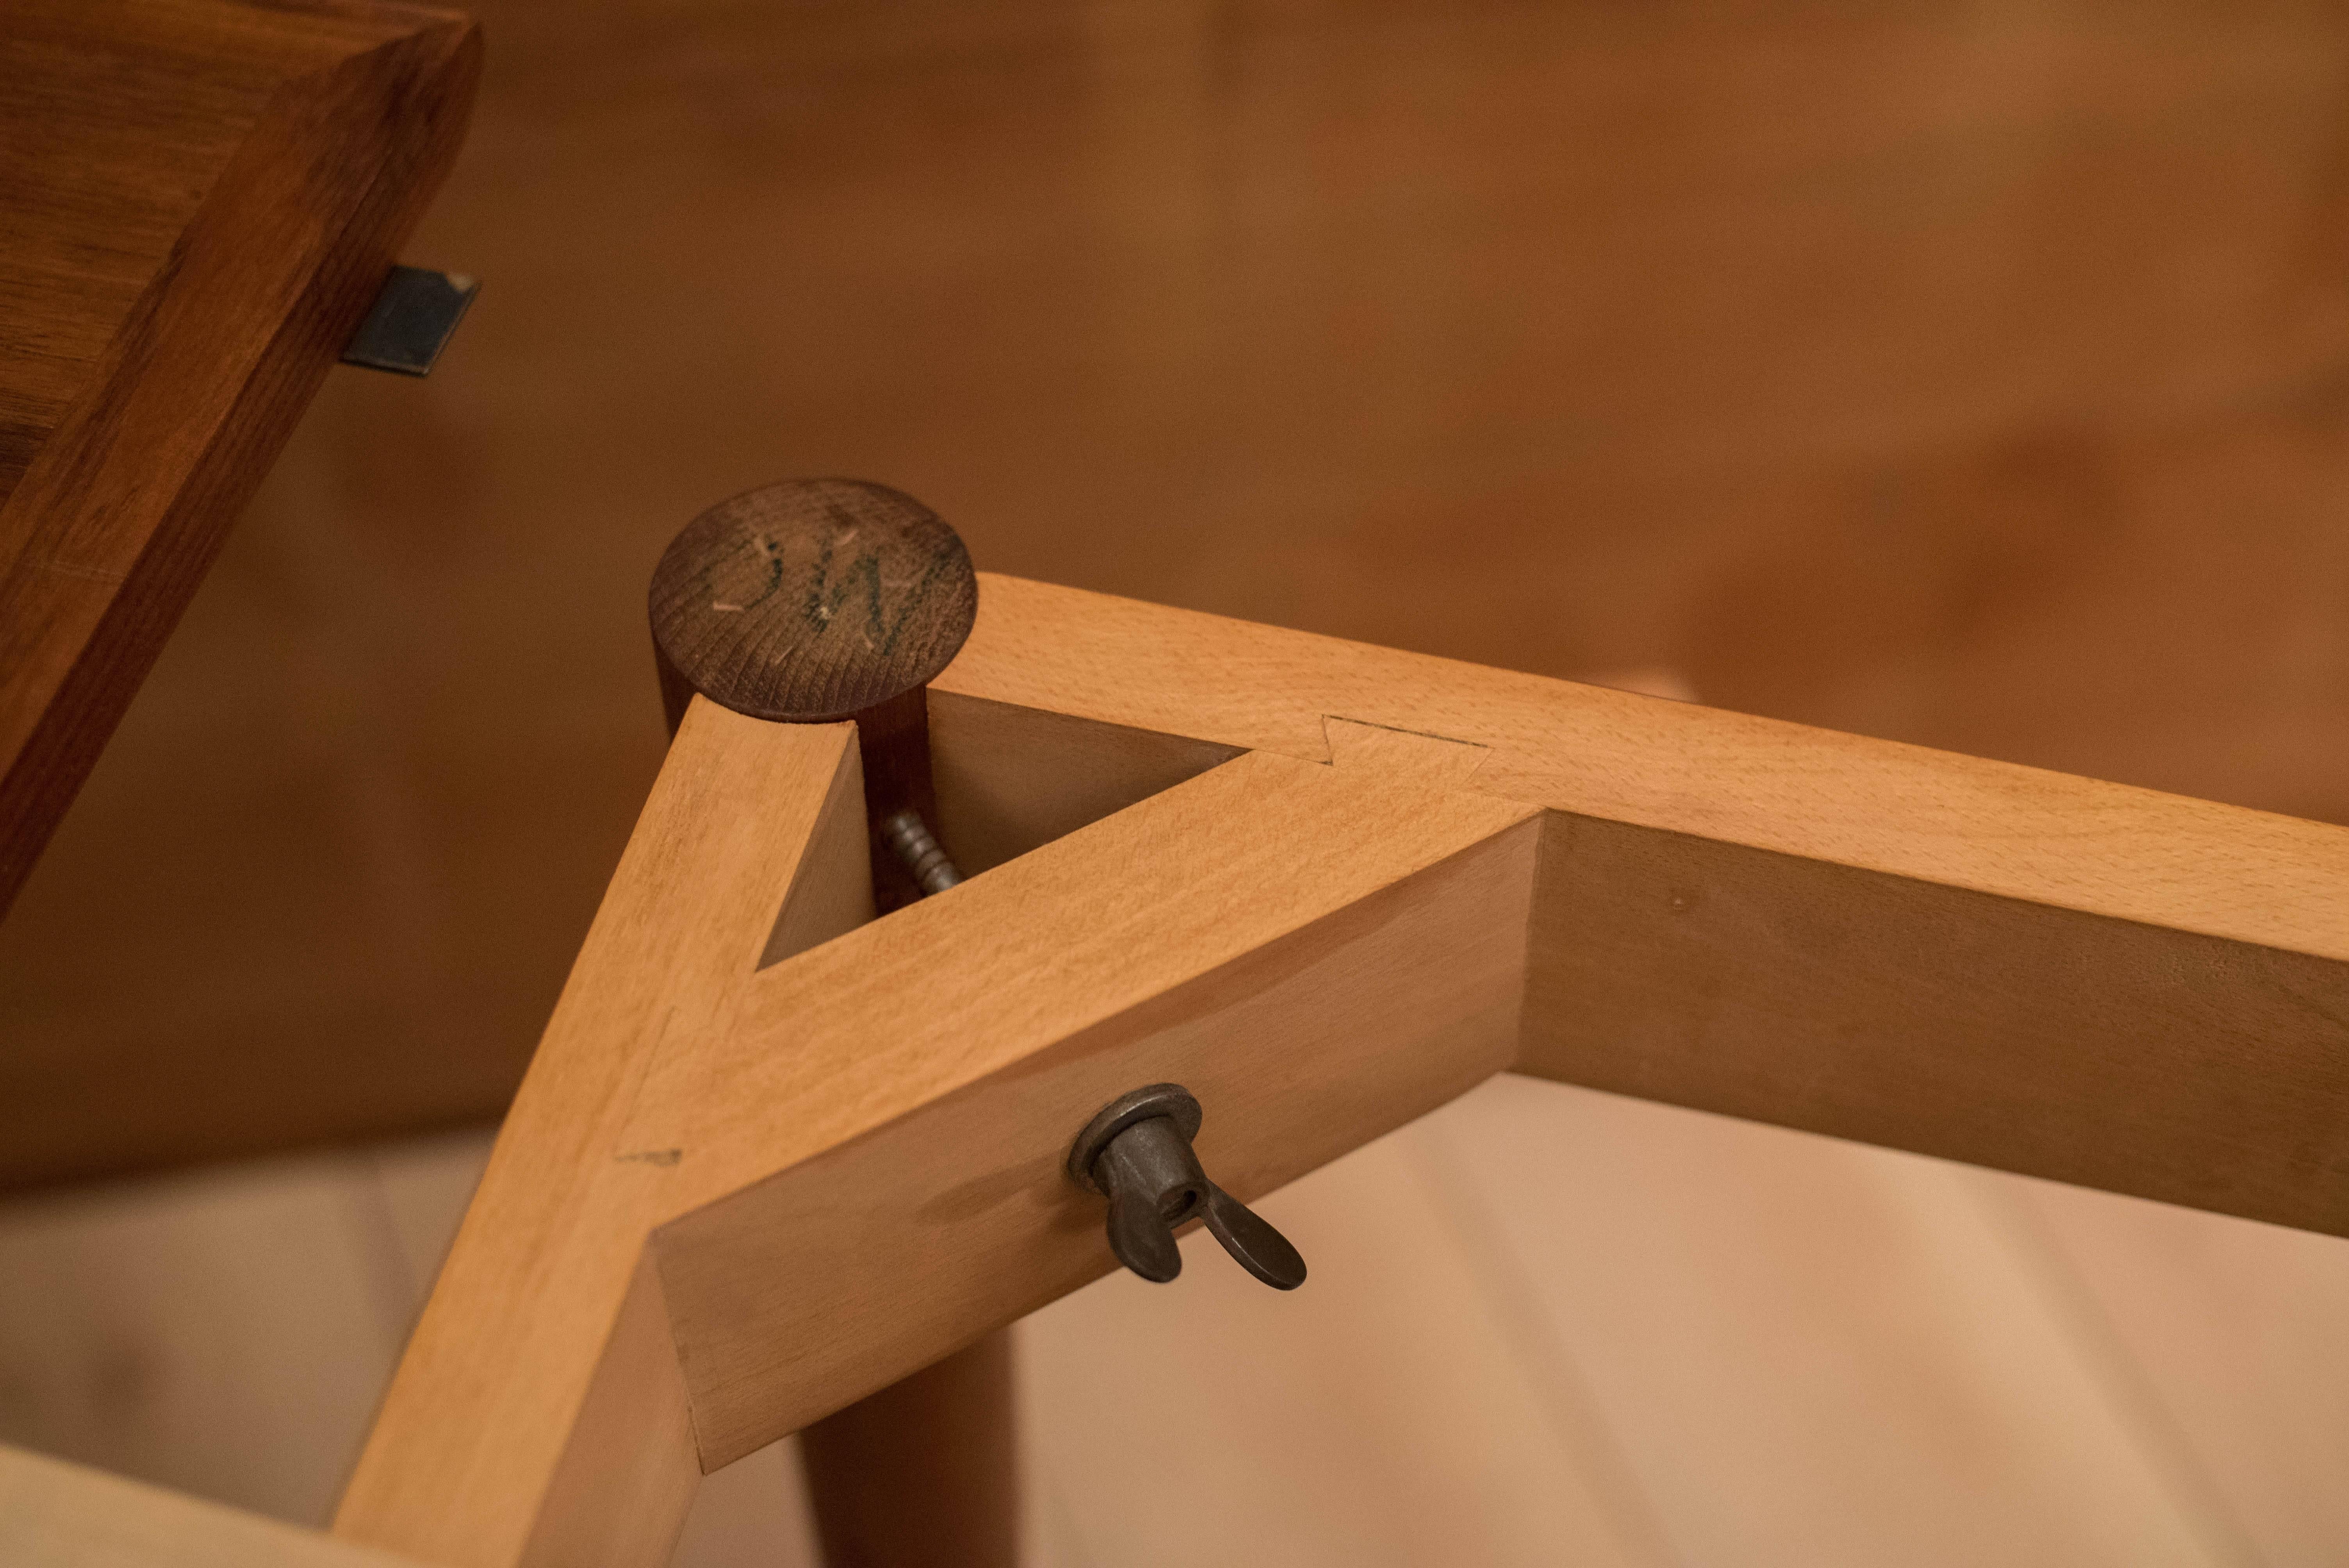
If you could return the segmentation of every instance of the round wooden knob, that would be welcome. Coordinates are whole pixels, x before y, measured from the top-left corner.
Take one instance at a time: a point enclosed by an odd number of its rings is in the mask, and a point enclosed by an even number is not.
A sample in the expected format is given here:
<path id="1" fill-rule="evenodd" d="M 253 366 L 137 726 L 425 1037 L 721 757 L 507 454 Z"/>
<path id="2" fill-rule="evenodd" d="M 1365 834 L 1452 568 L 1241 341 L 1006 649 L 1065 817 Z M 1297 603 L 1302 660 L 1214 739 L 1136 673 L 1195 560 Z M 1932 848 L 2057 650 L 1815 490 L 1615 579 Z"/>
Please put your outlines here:
<path id="1" fill-rule="evenodd" d="M 943 520 L 902 491 L 863 481 L 825 479 L 781 482 L 738 495 L 699 514 L 668 546 L 654 573 L 649 599 L 653 635 L 667 672 L 715 702 L 750 716 L 791 723 L 844 719 L 925 686 L 955 657 L 974 624 L 977 579 L 965 544 Z"/>

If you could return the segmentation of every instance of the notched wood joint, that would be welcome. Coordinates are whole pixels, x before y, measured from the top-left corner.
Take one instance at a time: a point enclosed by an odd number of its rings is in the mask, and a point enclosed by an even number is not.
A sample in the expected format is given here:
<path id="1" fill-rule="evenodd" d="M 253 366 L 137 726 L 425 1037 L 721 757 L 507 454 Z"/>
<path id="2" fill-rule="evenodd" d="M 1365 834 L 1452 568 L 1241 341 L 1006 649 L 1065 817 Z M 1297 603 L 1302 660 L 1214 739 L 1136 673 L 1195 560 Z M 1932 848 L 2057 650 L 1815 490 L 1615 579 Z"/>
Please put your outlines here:
<path id="1" fill-rule="evenodd" d="M 1331 766 L 1342 769 L 1370 769 L 1443 789 L 1466 788 L 1489 754 L 1489 748 L 1482 744 L 1325 714 L 1322 722 Z"/>

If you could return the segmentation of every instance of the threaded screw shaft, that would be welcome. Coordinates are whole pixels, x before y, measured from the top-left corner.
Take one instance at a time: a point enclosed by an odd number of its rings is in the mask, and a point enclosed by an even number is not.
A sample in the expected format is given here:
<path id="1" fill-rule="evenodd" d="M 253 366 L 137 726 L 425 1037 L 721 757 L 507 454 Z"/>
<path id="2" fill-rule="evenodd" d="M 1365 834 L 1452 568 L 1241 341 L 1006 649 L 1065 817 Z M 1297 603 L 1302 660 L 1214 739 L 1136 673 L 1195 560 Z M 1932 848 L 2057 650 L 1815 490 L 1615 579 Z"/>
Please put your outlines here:
<path id="1" fill-rule="evenodd" d="M 894 813 L 880 824 L 883 839 L 904 863 L 925 895 L 934 895 L 958 884 L 964 879 L 944 850 L 940 847 L 918 813 L 908 808 Z"/>

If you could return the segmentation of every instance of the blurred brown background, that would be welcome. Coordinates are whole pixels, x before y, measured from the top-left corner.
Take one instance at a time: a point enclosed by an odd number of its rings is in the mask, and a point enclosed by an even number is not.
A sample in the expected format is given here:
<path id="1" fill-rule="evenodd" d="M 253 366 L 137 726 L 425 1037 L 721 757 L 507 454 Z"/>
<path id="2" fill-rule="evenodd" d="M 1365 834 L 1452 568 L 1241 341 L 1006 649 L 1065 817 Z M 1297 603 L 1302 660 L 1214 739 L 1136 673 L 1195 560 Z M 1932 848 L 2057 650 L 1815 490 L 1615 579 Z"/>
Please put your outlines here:
<path id="1" fill-rule="evenodd" d="M 716 0 L 482 1 L 491 63 L 468 150 L 408 259 L 481 274 L 481 302 L 427 383 L 338 371 L 273 474 L 0 935 L 0 1181 L 23 1186 L 312 1140 L 414 1132 L 493 1116 L 519 1075 L 660 756 L 643 587 L 668 535 L 710 500 L 780 476 L 848 473 L 905 487 L 946 514 L 988 568 L 1559 676 L 1680 681 L 1712 704 L 2345 821 L 2349 817 L 2349 17 L 2324 4 L 1839 3 L 916 0 L 885 6 Z M 2295 1358 L 2205 1378 L 2237 1429 L 2300 1435 L 2232 1462 L 2248 1477 L 2349 1463 L 2349 1429 L 2259 1404 L 2349 1375 L 2349 1344 L 2314 1326 L 2349 1300 L 2334 1243 L 2064 1193 L 2154 1241 L 2100 1275 L 2095 1223 L 2068 1244 L 1995 1221 L 2067 1356 L 2093 1367 L 2159 1491 L 2196 1521 L 2179 1561 L 2343 1561 L 2349 1513 L 2280 1482 L 2292 1530 L 2275 1537 L 2154 1370 L 2251 1333 L 2218 1305 L 2180 1341 L 2113 1339 L 2135 1294 L 2239 1290 L 2266 1237 L 2305 1308 Z M 1806 1140 L 1633 1107 L 1623 1144 L 1755 1150 L 1727 1189 L 1810 1193 L 1757 1210 L 1818 1241 Z M 1857 1417 L 1797 1492 L 1834 1511 L 1922 1485 L 1986 1507 L 2011 1497 L 1946 1456 L 1871 1481 Z M 1759 1561 L 1760 1500 L 1707 1536 L 1650 1478 L 1610 1529 L 1685 1561 Z M 1971 1559 L 1958 1506 L 1832 1551 L 1788 1524 L 1785 1561 Z M 1883 1304 L 1911 1354 L 2023 1377 Z M 1977 1435 L 2010 1460 L 2034 1420 L 2020 1391 Z M 1693 1247 L 1661 1212 L 1621 1234 L 1627 1257 Z M 2127 1531 L 2066 1546 L 2057 1561 L 2154 1561 Z M 1936 1166 L 1838 1150 L 1860 1187 Z M 1802 1264 L 1796 1242 L 1771 1268 L 1876 1278 L 1859 1252 Z M 1761 1287 L 1662 1273 L 1657 1300 Z M 1604 1098 L 1513 1087 L 1603 1122 Z M 1886 1291 L 1930 1315 L 1943 1287 L 1912 1280 Z M 2127 1486 L 2095 1518 L 2151 1518 Z M 1777 1353 L 1708 1339 L 1727 1366 Z M 1673 1474 L 1679 1428 L 1649 1458 Z"/>
<path id="2" fill-rule="evenodd" d="M 1551 674 L 1671 668 L 1710 703 L 2339 820 L 2349 808 L 2349 28 L 2331 5 L 1848 3 L 1724 8 L 1587 3 L 914 3 L 885 6 L 488 0 L 490 68 L 469 148 L 411 256 L 483 275 L 481 302 L 429 382 L 338 371 L 183 625 L 0 940 L 9 1178 L 240 1148 L 294 1108 L 322 1136 L 492 1112 L 519 1073 L 660 754 L 642 593 L 658 548 L 701 506 L 773 477 L 845 472 L 903 485 L 946 512 L 988 568 Z M 90 1144 L 79 1090 L 94 1061 L 119 1068 L 111 1149 Z"/>

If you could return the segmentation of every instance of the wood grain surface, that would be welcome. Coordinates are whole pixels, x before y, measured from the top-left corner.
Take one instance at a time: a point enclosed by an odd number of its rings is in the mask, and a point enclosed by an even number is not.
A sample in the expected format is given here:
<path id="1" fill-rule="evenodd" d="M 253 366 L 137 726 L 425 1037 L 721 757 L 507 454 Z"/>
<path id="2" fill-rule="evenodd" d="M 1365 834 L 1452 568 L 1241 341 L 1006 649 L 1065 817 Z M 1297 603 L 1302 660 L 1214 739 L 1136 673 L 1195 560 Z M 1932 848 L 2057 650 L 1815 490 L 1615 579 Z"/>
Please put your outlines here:
<path id="1" fill-rule="evenodd" d="M 753 969 L 798 868 L 843 863 L 811 850 L 840 769 L 854 765 L 844 727 L 780 727 L 697 701 L 390 1394 L 336 1524 L 339 1532 L 456 1564 L 540 1562 L 558 1540 L 614 1563 L 648 1561 L 660 1535 L 637 1521 L 684 1518 L 681 1501 L 651 1507 L 631 1457 L 564 1412 L 603 1409 L 588 1390 L 635 1382 L 617 1327 L 654 1267 L 703 1470 L 719 1468 L 935 1360 L 1112 1268 L 1099 1203 L 1065 1180 L 1068 1140 L 1102 1103 L 1143 1082 L 1182 1080 L 1211 1109 L 1199 1155 L 1235 1196 L 1254 1197 L 1452 1098 L 1506 1065 L 1515 1047 L 1535 841 L 1530 810 L 1371 769 L 1330 769 L 1267 754 L 1243 757 L 955 889 L 767 967 Z M 649 1380 L 634 1427 L 616 1411 L 597 1430 L 667 1429 L 660 1379 Z"/>
<path id="2" fill-rule="evenodd" d="M 852 727 L 768 725 L 701 702 L 688 714 L 597 926 L 591 934 L 444 1272 L 390 1389 L 336 1521 L 338 1532 L 363 1540 L 393 1541 L 440 1564 L 522 1562 L 561 1544 L 578 1548 L 584 1563 L 658 1561 L 673 1545 L 690 1502 L 695 1436 L 674 1423 L 676 1362 L 661 1283 L 639 1263 L 681 1151 L 628 1137 L 647 1072 L 665 1042 L 719 1027 L 734 976 L 756 965 L 802 865 L 863 883 L 866 861 L 836 846 L 864 843 L 864 810 Z M 869 917 L 870 902 L 832 897 L 815 902 L 847 921 Z M 835 934 L 800 920 L 793 927 L 812 938 Z M 549 1499 L 571 1505 L 549 1517 Z"/>
<path id="3" fill-rule="evenodd" d="M 1181 1081 L 1209 1109 L 1198 1157 L 1216 1181 L 1245 1202 L 1443 1102 L 1505 1066 L 1516 1041 L 1523 919 L 1535 848 L 1528 813 L 1506 802 L 1437 795 L 1409 782 L 1260 755 L 1241 758 L 934 899 L 757 975 L 744 991 L 732 1031 L 647 1083 L 639 1136 L 708 1150 L 678 1180 L 698 1201 L 660 1231 L 657 1245 L 688 1359 L 705 1461 L 719 1464 L 1109 1270 L 1102 1207 L 1065 1179 L 1068 1143 L 1102 1104 L 1145 1082 Z M 746 1090 L 722 1104 L 695 1086 L 713 1077 Z"/>
<path id="4" fill-rule="evenodd" d="M 700 1468 L 719 1468 L 1069 1292 L 1107 1266 L 1096 1222 L 1058 1175 L 1069 1130 L 1123 1086 L 1177 1078 L 1217 1106 L 1201 1157 L 1238 1195 L 1255 1195 L 1440 1102 L 1503 1067 L 2319 1229 L 2349 1227 L 2340 1136 L 2349 830 L 994 577 L 971 641 L 932 688 L 958 760 L 946 819 L 992 820 L 1000 864 L 960 888 L 755 971 L 747 963 L 814 907 L 789 884 L 820 864 L 812 821 L 846 814 L 844 730 L 771 725 L 697 701 L 541 1057 L 518 1112 L 341 1515 L 357 1537 L 481 1563 L 539 1560 L 558 1540 L 623 1563 L 657 1549 L 663 1532 L 598 1526 L 605 1509 L 682 1522 L 686 1492 L 647 1511 L 634 1449 L 595 1432 L 672 1431 L 683 1407 Z M 577 1401 L 598 1419 L 549 1429 L 540 1413 Z M 547 1332 L 546 1300 L 562 1300 L 577 1334 Z M 657 1351 L 619 1327 L 664 1323 Z"/>
<path id="5" fill-rule="evenodd" d="M 1406 770 L 1435 786 L 1537 805 L 1548 811 L 1520 1068 L 1545 1076 L 2323 1231 L 2349 1227 L 2349 830 L 1651 698 L 991 577 L 978 629 L 932 695 L 947 737 L 1021 737 L 1007 706 L 1061 716 L 1025 737 L 1030 757 L 1083 720 L 1101 729 L 1077 748 L 1082 770 L 1119 756 L 1131 786 L 1180 758 L 1237 746 Z M 987 820 L 1013 847 L 1019 791 L 990 784 L 976 758 L 948 771 L 981 795 L 942 810 Z"/>
<path id="6" fill-rule="evenodd" d="M 0 27 L 0 294 L 10 348 L 0 390 L 0 913 L 5 911 L 239 513 L 367 306 L 402 242 L 456 155 L 479 67 L 478 35 L 457 13 L 399 5 L 295 8 L 212 0 L 25 0 Z"/>
<path id="7" fill-rule="evenodd" d="M 985 611 L 963 655 L 934 686 L 933 703 L 975 697 L 1168 738 L 1167 744 L 1262 749 L 1323 762 L 1369 730 L 1465 747 L 1454 783 L 1560 810 L 2335 959 L 2349 960 L 2349 829 L 1974 758 L 985 573 Z"/>
<path id="8" fill-rule="evenodd" d="M 978 586 L 968 552 L 951 527 L 913 498 L 882 485 L 817 479 L 765 486 L 714 505 L 683 528 L 656 565 L 648 598 L 672 727 L 681 716 L 685 690 L 757 717 L 791 722 L 825 722 L 849 718 L 925 685 L 960 650 L 977 612 Z"/>

